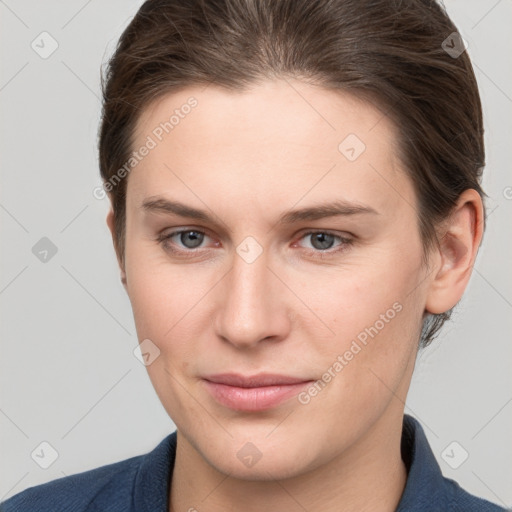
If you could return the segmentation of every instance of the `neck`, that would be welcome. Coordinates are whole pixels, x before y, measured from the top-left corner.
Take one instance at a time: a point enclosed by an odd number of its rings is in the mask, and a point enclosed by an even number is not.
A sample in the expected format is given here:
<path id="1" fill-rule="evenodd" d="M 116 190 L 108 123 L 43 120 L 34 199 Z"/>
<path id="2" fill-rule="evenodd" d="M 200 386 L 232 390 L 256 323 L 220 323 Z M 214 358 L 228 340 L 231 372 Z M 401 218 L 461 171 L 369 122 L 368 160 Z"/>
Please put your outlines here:
<path id="1" fill-rule="evenodd" d="M 401 457 L 400 448 L 403 408 L 390 416 L 385 414 L 354 444 L 342 453 L 334 456 L 329 463 L 296 476 L 280 480 L 258 481 L 241 480 L 219 472 L 209 464 L 178 431 L 178 442 L 170 495 L 170 512 L 205 510 L 209 512 L 223 512 L 227 510 L 243 510 L 249 512 L 265 510 L 276 510 L 321 512 L 360 512 L 364 511 L 381 512 L 395 512 L 406 484 L 407 472 Z"/>

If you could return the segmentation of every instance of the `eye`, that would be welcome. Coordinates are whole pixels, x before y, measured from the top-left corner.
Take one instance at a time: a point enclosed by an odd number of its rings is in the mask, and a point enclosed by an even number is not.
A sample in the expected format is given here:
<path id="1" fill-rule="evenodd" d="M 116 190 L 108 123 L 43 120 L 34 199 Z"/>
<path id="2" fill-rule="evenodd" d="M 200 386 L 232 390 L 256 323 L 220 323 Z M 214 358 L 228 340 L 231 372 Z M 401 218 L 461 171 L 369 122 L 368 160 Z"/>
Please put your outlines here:
<path id="1" fill-rule="evenodd" d="M 194 252 L 194 249 L 197 249 L 208 235 L 202 231 L 194 229 L 183 229 L 181 230 L 175 231 L 168 233 L 163 233 L 158 236 L 157 241 L 161 243 L 165 249 L 174 252 Z"/>
<path id="2" fill-rule="evenodd" d="M 310 252 L 319 253 L 325 253 L 330 254 L 337 253 L 346 249 L 353 242 L 352 239 L 331 233 L 327 231 L 317 231 L 310 231 L 304 234 L 300 239 L 310 239 L 312 248 Z M 340 242 L 334 250 L 330 250 L 333 246 L 336 239 Z M 320 254 L 321 258 L 324 254 Z"/>

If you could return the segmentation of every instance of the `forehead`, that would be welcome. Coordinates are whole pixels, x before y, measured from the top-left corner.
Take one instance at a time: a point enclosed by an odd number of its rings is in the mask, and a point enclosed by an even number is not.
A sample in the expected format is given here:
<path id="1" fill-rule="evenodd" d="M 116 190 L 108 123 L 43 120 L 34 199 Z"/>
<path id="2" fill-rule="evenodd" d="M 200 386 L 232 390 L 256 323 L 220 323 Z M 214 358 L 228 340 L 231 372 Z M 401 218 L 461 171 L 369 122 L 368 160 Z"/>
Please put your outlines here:
<path id="1" fill-rule="evenodd" d="M 410 195 L 410 186 L 396 159 L 397 130 L 387 116 L 375 105 L 349 94 L 325 89 L 295 80 L 264 81 L 244 91 L 231 91 L 214 85 L 189 87 L 166 95 L 146 107 L 141 114 L 134 133 L 134 151 L 151 139 L 154 146 L 129 175 L 129 195 L 140 198 L 160 192 L 168 185 L 170 191 L 179 186 L 211 195 L 214 187 L 226 197 L 233 197 L 241 194 L 254 199 L 272 196 L 278 203 L 285 193 L 295 200 L 307 195 L 313 200 L 322 199 L 328 191 L 332 197 L 337 189 L 345 199 L 364 199 L 365 194 L 375 203 L 388 203 Z"/>
<path id="2" fill-rule="evenodd" d="M 178 133 L 200 145 L 214 145 L 220 138 L 224 143 L 230 137 L 233 145 L 251 139 L 253 147 L 262 142 L 280 142 L 286 138 L 287 143 L 300 145 L 310 138 L 316 147 L 324 139 L 326 150 L 332 149 L 333 144 L 345 134 L 357 132 L 361 139 L 372 139 L 372 145 L 380 139 L 383 143 L 390 142 L 395 136 L 393 125 L 376 103 L 365 101 L 347 92 L 329 90 L 294 79 L 265 80 L 244 90 L 229 90 L 213 84 L 205 86 L 191 86 L 163 96 L 143 108 L 134 131 L 136 140 L 154 132 L 163 123 L 170 122 L 173 126 L 164 131 L 164 136 L 171 132 Z M 375 137 L 371 137 L 371 132 L 378 126 Z M 193 122 L 184 122 L 187 117 L 192 118 Z M 196 106 L 190 108 L 191 98 Z M 383 140 L 384 135 L 388 140 Z"/>

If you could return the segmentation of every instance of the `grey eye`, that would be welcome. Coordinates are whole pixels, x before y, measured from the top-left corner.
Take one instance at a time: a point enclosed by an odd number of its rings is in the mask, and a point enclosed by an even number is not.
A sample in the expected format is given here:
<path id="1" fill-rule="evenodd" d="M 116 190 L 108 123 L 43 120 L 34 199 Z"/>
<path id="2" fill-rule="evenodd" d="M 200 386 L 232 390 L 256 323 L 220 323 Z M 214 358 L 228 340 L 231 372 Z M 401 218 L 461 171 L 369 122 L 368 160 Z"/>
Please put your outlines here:
<path id="1" fill-rule="evenodd" d="M 323 250 L 331 248 L 336 237 L 328 233 L 317 232 L 319 233 L 314 233 L 307 235 L 310 237 L 311 243 L 314 248 L 319 250 Z"/>
<path id="2" fill-rule="evenodd" d="M 199 231 L 191 230 L 181 231 L 174 236 L 179 235 L 180 242 L 188 249 L 192 249 L 196 248 L 201 245 L 204 238 L 204 233 Z"/>

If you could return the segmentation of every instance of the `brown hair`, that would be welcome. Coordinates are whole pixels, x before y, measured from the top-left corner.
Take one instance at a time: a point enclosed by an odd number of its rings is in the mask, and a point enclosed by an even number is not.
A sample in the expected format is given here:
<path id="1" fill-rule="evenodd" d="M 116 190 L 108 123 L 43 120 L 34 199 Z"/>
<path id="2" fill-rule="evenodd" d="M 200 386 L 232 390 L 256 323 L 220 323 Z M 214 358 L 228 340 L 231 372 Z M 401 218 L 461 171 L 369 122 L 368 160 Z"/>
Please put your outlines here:
<path id="1" fill-rule="evenodd" d="M 452 35 L 457 30 L 441 5 L 431 0 L 147 0 L 124 31 L 102 77 L 103 107 L 99 138 L 99 159 L 101 175 L 112 203 L 115 222 L 114 248 L 123 267 L 124 263 L 126 179 L 111 181 L 129 160 L 133 149 L 134 130 L 142 109 L 163 95 L 192 85 L 212 83 L 237 91 L 267 78 L 293 77 L 334 90 L 347 91 L 372 101 L 392 119 L 400 132 L 399 157 L 415 188 L 419 204 L 418 221 L 425 254 L 438 242 L 436 228 L 442 220 L 448 217 L 461 193 L 468 188 L 476 189 L 483 199 L 485 195 L 480 185 L 485 156 L 484 151 L 482 111 L 475 74 L 466 51 L 458 55 L 445 51 L 461 41 Z M 430 315 L 425 319 L 420 343 L 427 346 L 451 314 L 450 310 L 440 315 Z"/>

